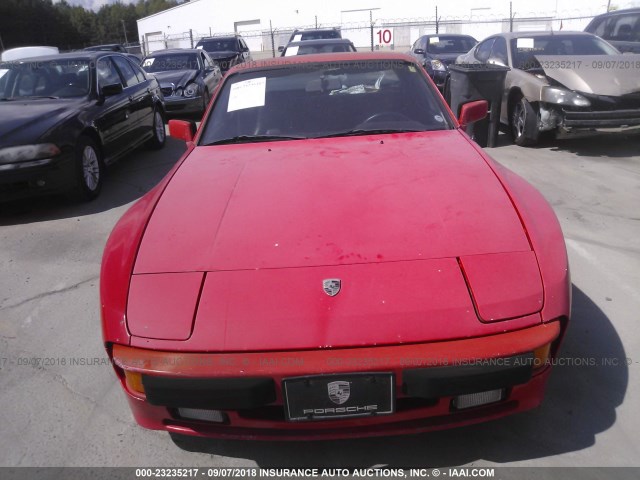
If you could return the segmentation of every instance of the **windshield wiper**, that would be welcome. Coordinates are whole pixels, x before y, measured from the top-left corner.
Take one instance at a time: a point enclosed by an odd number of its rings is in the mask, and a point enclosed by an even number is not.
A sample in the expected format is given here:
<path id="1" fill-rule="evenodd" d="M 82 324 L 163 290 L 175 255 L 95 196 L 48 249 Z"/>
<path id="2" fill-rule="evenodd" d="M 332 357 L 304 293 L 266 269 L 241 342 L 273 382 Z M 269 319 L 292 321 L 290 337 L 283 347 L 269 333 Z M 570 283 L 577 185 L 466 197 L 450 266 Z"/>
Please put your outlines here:
<path id="1" fill-rule="evenodd" d="M 353 130 L 334 133 L 311 138 L 327 138 L 347 136 L 356 136 L 367 135 L 384 134 L 401 133 L 422 132 L 427 130 L 411 129 L 355 129 Z"/>
<path id="2" fill-rule="evenodd" d="M 298 140 L 305 139 L 308 137 L 296 136 L 265 135 L 241 135 L 204 144 L 204 146 L 208 146 L 230 144 L 248 143 L 257 142 L 275 141 L 288 140 Z"/>

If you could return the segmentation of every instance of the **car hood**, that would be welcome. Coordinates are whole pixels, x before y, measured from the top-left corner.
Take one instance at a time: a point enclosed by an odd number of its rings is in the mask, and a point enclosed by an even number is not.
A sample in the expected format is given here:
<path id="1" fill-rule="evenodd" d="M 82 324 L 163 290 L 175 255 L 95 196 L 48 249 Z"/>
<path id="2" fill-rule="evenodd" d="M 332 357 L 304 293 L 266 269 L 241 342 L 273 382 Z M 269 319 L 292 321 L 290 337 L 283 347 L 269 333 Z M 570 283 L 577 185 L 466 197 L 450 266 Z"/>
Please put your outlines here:
<path id="1" fill-rule="evenodd" d="M 178 71 L 173 71 L 155 72 L 154 74 L 161 86 L 170 84 L 174 84 L 176 86 L 185 86 L 191 81 L 196 78 L 198 74 L 198 70 L 180 70 Z"/>
<path id="2" fill-rule="evenodd" d="M 551 56 L 535 55 L 544 70 L 545 75 L 563 85 L 570 90 L 598 95 L 619 96 L 640 92 L 640 78 L 635 67 L 634 56 L 624 55 L 555 55 Z"/>
<path id="3" fill-rule="evenodd" d="M 537 262 L 510 199 L 488 164 L 458 130 L 422 133 L 199 147 L 180 166 L 157 204 L 141 243 L 130 286 L 127 320 L 132 346 L 183 351 L 265 351 L 400 344 L 484 336 L 539 324 L 543 293 Z M 333 298 L 323 290 L 327 279 L 340 279 L 341 291 Z"/>
<path id="4" fill-rule="evenodd" d="M 0 101 L 0 148 L 15 145 L 22 145 L 32 143 L 39 140 L 54 127 L 69 116 L 78 111 L 80 104 L 85 100 L 41 99 L 28 100 Z"/>
<path id="5" fill-rule="evenodd" d="M 447 131 L 202 147 L 196 148 L 177 172 L 163 194 L 146 229 L 135 265 L 135 273 L 269 269 L 448 258 L 466 255 L 529 250 L 529 244 L 516 211 L 496 176 L 478 153 L 457 130 Z"/>
<path id="6" fill-rule="evenodd" d="M 215 51 L 213 52 L 208 52 L 210 57 L 217 60 L 220 59 L 226 59 L 235 57 L 239 55 L 240 54 L 239 52 L 229 51 Z"/>

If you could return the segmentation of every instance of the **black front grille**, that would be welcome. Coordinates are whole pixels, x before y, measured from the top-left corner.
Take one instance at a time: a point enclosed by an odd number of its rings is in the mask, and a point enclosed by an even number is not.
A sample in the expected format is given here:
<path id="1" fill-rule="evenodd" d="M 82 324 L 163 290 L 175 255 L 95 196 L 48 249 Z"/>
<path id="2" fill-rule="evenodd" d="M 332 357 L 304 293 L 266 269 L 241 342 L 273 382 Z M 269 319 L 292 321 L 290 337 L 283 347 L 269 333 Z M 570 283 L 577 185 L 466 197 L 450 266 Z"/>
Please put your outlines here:
<path id="1" fill-rule="evenodd" d="M 403 390 L 406 396 L 430 399 L 441 397 L 468 394 L 510 387 L 528 382 L 531 378 L 534 357 L 532 352 L 524 354 L 498 359 L 494 362 L 479 362 L 477 364 L 403 370 Z"/>
<path id="2" fill-rule="evenodd" d="M 640 125 L 640 109 L 632 110 L 610 110 L 588 111 L 580 111 L 564 110 L 564 127 L 587 128 L 607 128 L 634 127 Z"/>
<path id="3" fill-rule="evenodd" d="M 267 405 L 275 401 L 276 397 L 274 381 L 270 378 L 257 377 L 227 378 L 174 378 L 143 375 L 142 380 L 148 402 L 153 405 L 176 407 L 210 409 L 249 409 Z"/>
<path id="4" fill-rule="evenodd" d="M 589 100 L 591 104 L 590 110 L 595 111 L 605 111 L 628 110 L 640 109 L 640 92 L 619 96 L 612 96 L 600 95 L 578 92 L 583 96 Z"/>

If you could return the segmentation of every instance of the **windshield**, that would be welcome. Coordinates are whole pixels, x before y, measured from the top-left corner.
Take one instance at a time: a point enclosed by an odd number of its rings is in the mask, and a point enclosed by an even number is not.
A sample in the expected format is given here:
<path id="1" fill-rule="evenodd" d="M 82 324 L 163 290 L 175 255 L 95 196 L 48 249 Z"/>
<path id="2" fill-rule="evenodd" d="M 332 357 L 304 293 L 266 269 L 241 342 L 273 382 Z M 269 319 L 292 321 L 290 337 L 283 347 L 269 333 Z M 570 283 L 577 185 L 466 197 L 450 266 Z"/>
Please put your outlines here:
<path id="1" fill-rule="evenodd" d="M 522 37 L 511 40 L 511 48 L 514 67 L 525 70 L 535 68 L 540 68 L 539 62 L 535 59 L 535 55 L 613 55 L 619 53 L 616 49 L 604 41 L 597 37 L 589 35 L 546 35 L 544 36 Z"/>
<path id="2" fill-rule="evenodd" d="M 235 39 L 221 39 L 217 40 L 210 40 L 202 41 L 198 42 L 197 47 L 201 47 L 208 52 L 220 52 L 225 51 L 238 52 L 238 41 Z"/>
<path id="3" fill-rule="evenodd" d="M 303 55 L 321 53 L 333 53 L 354 52 L 355 48 L 349 43 L 338 43 L 326 44 L 318 43 L 320 44 L 306 45 L 293 45 L 289 46 L 285 49 L 284 56 L 288 56 Z"/>
<path id="4" fill-rule="evenodd" d="M 300 31 L 296 33 L 292 34 L 290 41 L 291 42 L 303 41 L 307 40 L 328 39 L 341 38 L 340 31 L 331 29 L 333 30 L 320 30 Z"/>
<path id="5" fill-rule="evenodd" d="M 292 138 L 303 138 L 412 131 L 442 130 L 452 128 L 436 94 L 415 64 L 397 60 L 360 61 L 292 64 L 265 70 L 236 73 L 226 81 L 204 126 L 200 144 L 233 143 Z"/>
<path id="6" fill-rule="evenodd" d="M 21 98 L 80 97 L 88 95 L 90 88 L 89 60 L 66 59 L 54 61 L 31 61 L 27 60 L 21 61 L 0 63 L 0 98 L 5 100 Z"/>
<path id="7" fill-rule="evenodd" d="M 146 57 L 142 63 L 142 68 L 147 72 L 152 73 L 175 70 L 199 70 L 197 54 L 193 53 L 189 53 L 187 54 L 170 54 Z"/>
<path id="8" fill-rule="evenodd" d="M 434 54 L 465 53 L 471 50 L 477 42 L 471 37 L 445 36 L 440 36 L 436 37 L 429 37 L 427 44 L 427 52 Z"/>

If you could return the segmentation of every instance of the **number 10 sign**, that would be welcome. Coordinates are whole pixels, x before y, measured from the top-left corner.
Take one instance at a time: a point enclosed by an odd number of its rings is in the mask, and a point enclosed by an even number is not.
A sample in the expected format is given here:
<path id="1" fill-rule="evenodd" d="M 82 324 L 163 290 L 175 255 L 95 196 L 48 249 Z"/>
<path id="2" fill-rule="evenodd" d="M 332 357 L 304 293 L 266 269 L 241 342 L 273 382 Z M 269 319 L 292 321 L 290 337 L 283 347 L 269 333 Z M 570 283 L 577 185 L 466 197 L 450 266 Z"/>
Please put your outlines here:
<path id="1" fill-rule="evenodd" d="M 378 45 L 391 45 L 394 43 L 393 38 L 393 28 L 380 28 L 375 33 L 375 37 Z"/>

